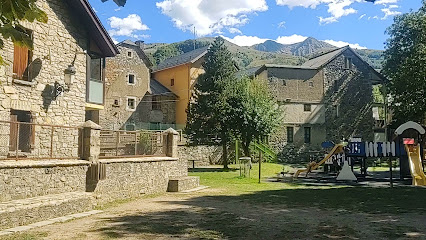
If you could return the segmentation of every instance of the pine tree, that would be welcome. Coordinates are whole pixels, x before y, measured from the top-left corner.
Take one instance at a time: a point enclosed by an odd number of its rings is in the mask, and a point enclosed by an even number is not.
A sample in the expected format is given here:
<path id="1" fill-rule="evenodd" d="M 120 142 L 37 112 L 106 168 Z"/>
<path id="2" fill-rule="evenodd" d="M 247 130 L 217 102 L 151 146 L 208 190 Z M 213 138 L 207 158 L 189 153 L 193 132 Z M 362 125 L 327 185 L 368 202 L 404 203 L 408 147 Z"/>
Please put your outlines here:
<path id="1" fill-rule="evenodd" d="M 227 93 L 226 89 L 235 81 L 236 68 L 230 52 L 224 44 L 224 39 L 218 36 L 209 49 L 204 61 L 203 66 L 205 73 L 199 76 L 194 88 L 193 100 L 189 103 L 186 133 L 193 144 L 218 144 L 222 145 L 223 151 L 223 160 L 224 168 L 228 169 L 227 152 L 227 145 L 232 137 L 231 126 L 232 128 L 232 110 L 229 105 Z"/>

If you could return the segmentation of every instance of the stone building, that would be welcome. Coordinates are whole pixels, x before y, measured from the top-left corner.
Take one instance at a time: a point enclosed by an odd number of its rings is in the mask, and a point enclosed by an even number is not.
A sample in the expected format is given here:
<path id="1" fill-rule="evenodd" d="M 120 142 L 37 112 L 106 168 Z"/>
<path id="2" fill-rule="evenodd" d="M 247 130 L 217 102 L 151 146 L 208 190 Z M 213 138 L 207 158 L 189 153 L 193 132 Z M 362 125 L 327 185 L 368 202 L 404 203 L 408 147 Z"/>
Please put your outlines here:
<path id="1" fill-rule="evenodd" d="M 164 130 L 175 124 L 175 104 L 177 96 L 157 81 L 151 78 L 151 70 L 152 64 L 144 52 L 144 43 L 140 41 L 133 42 L 128 39 L 116 45 L 120 52 L 117 56 L 107 59 L 106 76 L 106 86 L 105 109 L 100 112 L 99 123 L 104 129 L 117 130 L 130 130 L 145 129 Z"/>
<path id="2" fill-rule="evenodd" d="M 35 124 L 45 124 L 76 127 L 80 126 L 103 108 L 104 92 L 104 79 L 103 70 L 105 66 L 105 57 L 111 57 L 118 53 L 117 48 L 100 22 L 87 0 L 72 0 L 68 1 L 54 0 L 39 0 L 36 4 L 47 13 L 48 23 L 32 22 L 22 22 L 23 29 L 33 39 L 33 50 L 16 45 L 9 39 L 4 39 L 4 48 L 0 53 L 7 65 L 0 66 L 0 120 Z M 0 139 L 1 143 L 0 152 L 1 157 L 9 157 L 16 154 L 20 157 L 37 156 L 44 156 L 48 153 L 43 151 L 51 132 L 47 127 L 28 125 L 21 125 L 19 131 L 17 126 L 2 121 Z M 72 130 L 65 135 L 57 137 L 54 151 L 60 152 L 68 157 L 76 157 L 78 153 L 78 130 Z M 18 138 L 20 143 L 14 143 Z"/>
<path id="3" fill-rule="evenodd" d="M 178 97 L 176 104 L 176 129 L 182 129 L 185 127 L 187 118 L 186 110 L 192 94 L 192 90 L 199 75 L 205 73 L 202 64 L 204 61 L 204 57 L 209 47 L 204 47 L 183 54 L 178 56 L 167 59 L 159 64 L 156 68 L 153 69 L 153 78 L 163 85 Z"/>
<path id="4" fill-rule="evenodd" d="M 254 75 L 268 83 L 273 95 L 284 112 L 282 127 L 270 139 L 271 145 L 282 154 L 280 159 L 290 161 L 303 159 L 307 161 L 307 155 L 321 153 L 321 143 L 325 141 L 339 142 L 342 138 L 359 137 L 365 140 L 373 140 L 375 123 L 372 110 L 373 100 L 373 85 L 385 83 L 386 79 L 363 60 L 350 47 L 344 47 L 339 49 L 332 50 L 309 60 L 300 66 L 265 65 L 257 69 Z"/>

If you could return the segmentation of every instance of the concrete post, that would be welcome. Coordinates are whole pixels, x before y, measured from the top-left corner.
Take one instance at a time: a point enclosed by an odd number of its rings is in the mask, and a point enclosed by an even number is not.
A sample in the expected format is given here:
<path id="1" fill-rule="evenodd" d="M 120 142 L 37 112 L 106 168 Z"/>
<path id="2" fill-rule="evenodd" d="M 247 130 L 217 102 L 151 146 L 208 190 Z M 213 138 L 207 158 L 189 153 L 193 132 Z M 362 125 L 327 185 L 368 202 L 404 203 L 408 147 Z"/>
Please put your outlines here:
<path id="1" fill-rule="evenodd" d="M 95 123 L 89 120 L 83 124 L 83 144 L 82 159 L 85 160 L 89 161 L 93 164 L 97 164 L 99 162 L 100 148 L 100 133 L 101 127 Z"/>
<path id="2" fill-rule="evenodd" d="M 168 128 L 163 134 L 163 153 L 168 157 L 172 157 L 177 158 L 178 156 L 178 149 L 179 133 L 175 130 L 171 128 Z"/>

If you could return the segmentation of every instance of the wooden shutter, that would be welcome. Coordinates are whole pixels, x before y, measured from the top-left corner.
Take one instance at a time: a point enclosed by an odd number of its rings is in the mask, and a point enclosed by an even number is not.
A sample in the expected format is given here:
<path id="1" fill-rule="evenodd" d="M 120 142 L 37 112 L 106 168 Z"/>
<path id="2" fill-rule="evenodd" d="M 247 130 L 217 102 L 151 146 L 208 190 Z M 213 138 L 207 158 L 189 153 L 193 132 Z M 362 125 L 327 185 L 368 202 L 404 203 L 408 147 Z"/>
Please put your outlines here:
<path id="1" fill-rule="evenodd" d="M 29 50 L 27 47 L 21 46 L 15 44 L 14 47 L 14 54 L 13 69 L 13 73 L 15 73 L 16 74 L 18 78 L 22 79 L 24 77 L 24 73 L 28 66 L 29 58 Z"/>
<path id="2" fill-rule="evenodd" d="M 13 123 L 10 123 L 10 129 L 9 146 L 9 151 L 16 151 L 17 147 L 18 129 L 18 123 L 16 123 L 17 121 L 17 115 L 11 115 L 11 119 L 9 120 Z"/>

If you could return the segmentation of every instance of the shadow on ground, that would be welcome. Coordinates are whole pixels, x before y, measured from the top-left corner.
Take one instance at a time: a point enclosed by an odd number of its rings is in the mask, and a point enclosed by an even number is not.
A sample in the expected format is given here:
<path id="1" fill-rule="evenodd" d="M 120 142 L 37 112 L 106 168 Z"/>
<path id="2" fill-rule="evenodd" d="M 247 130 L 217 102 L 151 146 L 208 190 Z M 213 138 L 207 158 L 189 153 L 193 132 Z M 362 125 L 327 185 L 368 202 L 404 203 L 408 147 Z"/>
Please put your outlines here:
<path id="1" fill-rule="evenodd" d="M 223 169 L 223 167 L 210 167 L 208 168 L 199 167 L 195 168 L 191 168 L 187 170 L 190 172 L 235 172 L 240 170 L 236 168 L 230 168 L 226 170 Z"/>
<path id="2" fill-rule="evenodd" d="M 426 188 L 391 188 L 345 187 L 344 188 L 310 189 L 288 189 L 258 192 L 233 196 L 223 195 L 194 197 L 184 201 L 159 202 L 162 204 L 175 204 L 182 207 L 152 213 L 136 212 L 132 215 L 106 219 L 104 227 L 95 230 L 110 238 L 119 238 L 133 236 L 144 239 L 158 239 L 160 235 L 165 239 L 173 238 L 186 239 L 398 239 L 410 236 L 424 239 L 426 230 L 426 218 L 423 213 L 426 212 Z"/>

